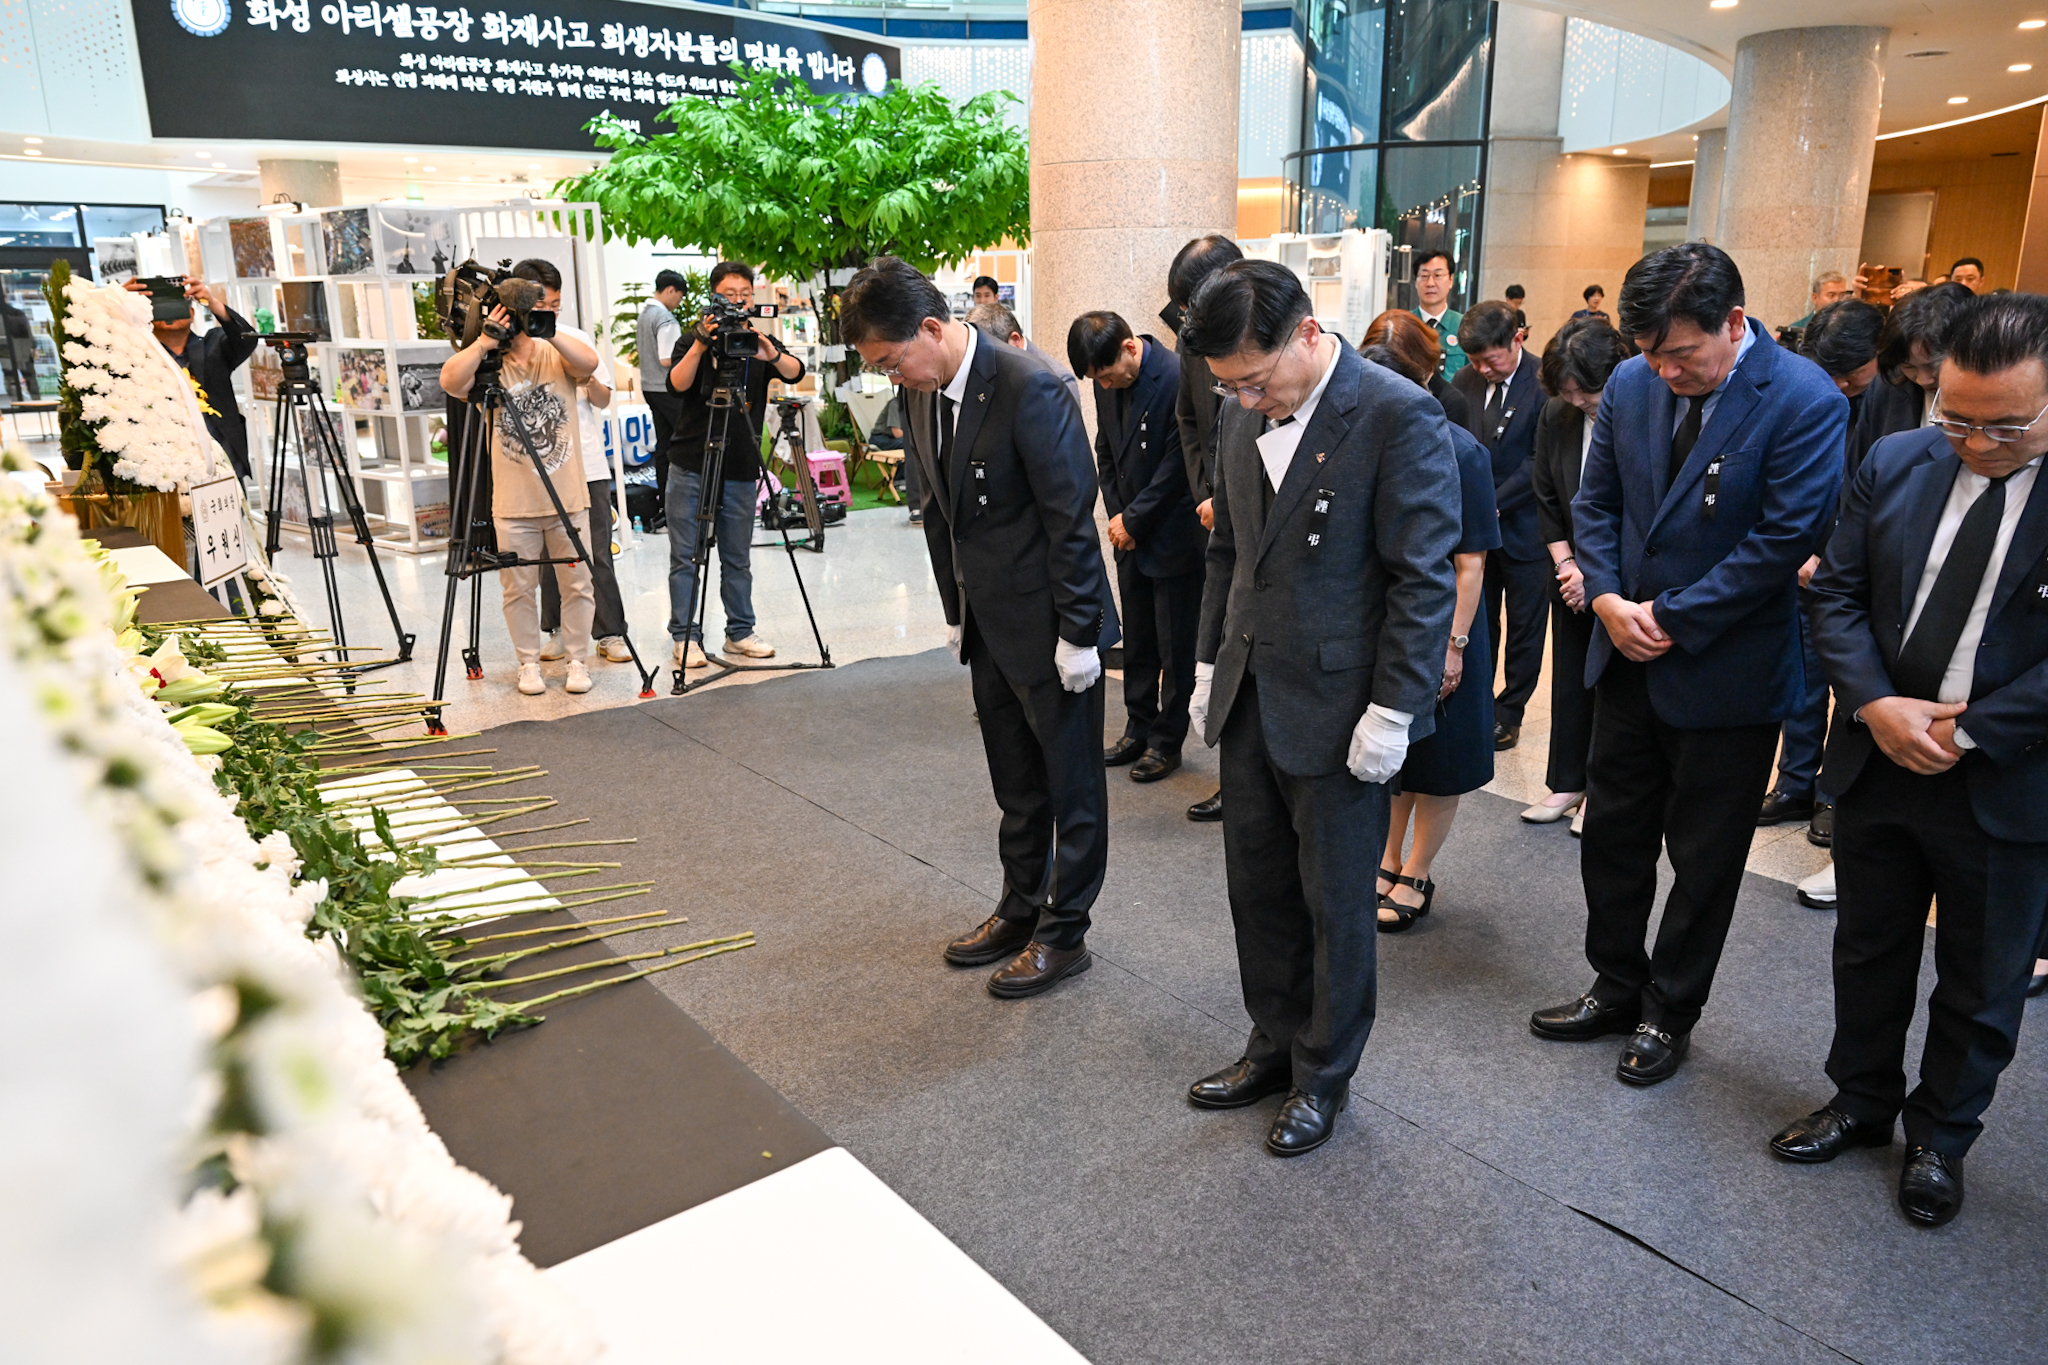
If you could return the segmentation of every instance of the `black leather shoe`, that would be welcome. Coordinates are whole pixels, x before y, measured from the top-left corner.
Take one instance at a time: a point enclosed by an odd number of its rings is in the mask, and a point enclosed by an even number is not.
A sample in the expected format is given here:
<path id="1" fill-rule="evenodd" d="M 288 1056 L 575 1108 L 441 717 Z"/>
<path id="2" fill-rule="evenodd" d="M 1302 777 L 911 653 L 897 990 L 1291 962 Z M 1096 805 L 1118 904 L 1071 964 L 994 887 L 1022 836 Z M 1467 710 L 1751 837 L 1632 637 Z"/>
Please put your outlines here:
<path id="1" fill-rule="evenodd" d="M 1085 972 L 1092 964 L 1092 955 L 1083 943 L 1069 949 L 1055 948 L 1034 940 L 989 978 L 988 987 L 990 993 L 1001 998 L 1021 998 L 1044 992 L 1063 978 Z"/>
<path id="2" fill-rule="evenodd" d="M 1291 1086 L 1291 1068 L 1284 1064 L 1259 1070 L 1248 1059 L 1242 1058 L 1230 1066 L 1196 1082 L 1188 1090 L 1188 1099 L 1196 1107 L 1219 1110 L 1246 1107 L 1270 1095 L 1289 1090 Z"/>
<path id="3" fill-rule="evenodd" d="M 1923 1147 L 1908 1147 L 1900 1179 L 1899 1204 L 1909 1219 L 1924 1226 L 1940 1226 L 1952 1220 L 1961 1209 L 1964 1198 L 1964 1181 L 1961 1161 Z"/>
<path id="4" fill-rule="evenodd" d="M 1832 804 L 1824 802 L 1817 802 L 1805 836 L 1810 845 L 1822 848 L 1832 848 L 1832 829 L 1834 809 Z"/>
<path id="5" fill-rule="evenodd" d="M 1126 736 L 1120 739 L 1105 751 L 1104 762 L 1106 766 L 1118 766 L 1135 762 L 1146 751 L 1142 739 Z"/>
<path id="6" fill-rule="evenodd" d="M 1215 794 L 1189 806 L 1186 813 L 1189 820 L 1196 822 L 1219 822 L 1223 819 L 1222 808 L 1222 794 L 1220 788 Z"/>
<path id="7" fill-rule="evenodd" d="M 1633 1030 L 1640 1019 L 1640 1001 L 1604 1007 L 1589 993 L 1567 1004 L 1534 1012 L 1530 1017 L 1530 1032 L 1551 1040 L 1581 1041 Z"/>
<path id="8" fill-rule="evenodd" d="M 1757 819 L 1757 826 L 1762 827 L 1792 821 L 1808 820 L 1815 814 L 1815 804 L 1811 797 L 1798 796 L 1778 790 L 1773 790 L 1766 796 Z"/>
<path id="9" fill-rule="evenodd" d="M 959 966 L 979 966 L 1013 955 L 1029 942 L 1035 927 L 1035 918 L 1027 920 L 1010 920 L 997 914 L 991 916 L 981 925 L 969 933 L 948 943 L 944 950 L 945 960 Z"/>
<path id="10" fill-rule="evenodd" d="M 1348 1105 L 1348 1089 L 1332 1097 L 1319 1098 L 1300 1090 L 1292 1090 L 1283 1104 L 1265 1139 L 1264 1145 L 1271 1154 L 1282 1157 L 1301 1155 L 1324 1144 L 1333 1133 L 1335 1117 Z"/>
<path id="11" fill-rule="evenodd" d="M 1881 1147 L 1890 1145 L 1893 1126 L 1891 1120 L 1881 1124 L 1859 1121 L 1830 1106 L 1813 1112 L 1789 1125 L 1770 1140 L 1770 1150 L 1781 1159 L 1795 1163 L 1814 1164 L 1827 1162 L 1853 1147 Z"/>
<path id="12" fill-rule="evenodd" d="M 1140 783 L 1147 783 L 1159 780 L 1181 767 L 1181 756 L 1176 752 L 1166 752 L 1154 749 L 1146 751 L 1133 766 L 1130 773 L 1131 780 Z"/>
<path id="13" fill-rule="evenodd" d="M 1509 725 L 1504 722 L 1496 722 L 1493 732 L 1494 748 L 1497 752 L 1513 749 L 1519 742 L 1520 725 Z"/>
<path id="14" fill-rule="evenodd" d="M 2039 997 L 2048 992 L 2048 973 L 2037 973 L 2032 976 L 2026 993 L 2029 998 Z"/>
<path id="15" fill-rule="evenodd" d="M 1653 1085 L 1667 1079 L 1676 1072 L 1689 1049 L 1689 1032 L 1671 1034 L 1646 1023 L 1640 1025 L 1624 1046 L 1617 1063 L 1616 1075 L 1619 1080 L 1637 1086 Z"/>

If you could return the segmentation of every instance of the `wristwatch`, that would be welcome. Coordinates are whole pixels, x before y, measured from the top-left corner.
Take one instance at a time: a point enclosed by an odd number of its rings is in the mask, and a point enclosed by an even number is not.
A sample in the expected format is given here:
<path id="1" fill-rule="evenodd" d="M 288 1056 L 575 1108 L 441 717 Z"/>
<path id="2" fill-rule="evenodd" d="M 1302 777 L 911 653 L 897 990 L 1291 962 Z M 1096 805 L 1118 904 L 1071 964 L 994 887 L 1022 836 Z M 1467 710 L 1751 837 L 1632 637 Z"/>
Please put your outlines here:
<path id="1" fill-rule="evenodd" d="M 1450 644 L 1454 647 L 1462 651 L 1467 647 L 1470 637 L 1469 633 L 1467 634 L 1455 635 L 1450 638 Z"/>

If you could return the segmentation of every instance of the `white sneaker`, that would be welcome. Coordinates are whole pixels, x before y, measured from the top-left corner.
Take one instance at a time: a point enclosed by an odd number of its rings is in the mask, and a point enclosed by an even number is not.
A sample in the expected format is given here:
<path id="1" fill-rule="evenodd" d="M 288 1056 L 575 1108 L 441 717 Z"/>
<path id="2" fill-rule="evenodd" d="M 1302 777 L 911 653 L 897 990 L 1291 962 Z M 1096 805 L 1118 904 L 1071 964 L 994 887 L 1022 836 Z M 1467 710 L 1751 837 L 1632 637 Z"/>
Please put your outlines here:
<path id="1" fill-rule="evenodd" d="M 687 643 L 687 647 L 680 643 L 676 646 L 677 656 L 684 667 L 688 669 L 700 669 L 708 666 L 709 660 L 698 641 L 692 640 Z"/>
<path id="2" fill-rule="evenodd" d="M 534 663 L 520 665 L 516 689 L 522 694 L 531 696 L 544 694 L 546 688 L 539 665 Z"/>
<path id="3" fill-rule="evenodd" d="M 1582 837 L 1586 810 L 1586 803 L 1583 798 L 1578 804 L 1569 828 L 1570 835 L 1575 838 Z"/>
<path id="4" fill-rule="evenodd" d="M 1835 866 L 1831 861 L 1825 868 L 1797 884 L 1796 893 L 1799 903 L 1809 908 L 1823 910 L 1834 909 L 1837 905 L 1837 896 Z"/>
<path id="5" fill-rule="evenodd" d="M 566 656 L 561 632 L 557 630 L 547 634 L 538 657 L 544 661 L 560 660 Z"/>
<path id="6" fill-rule="evenodd" d="M 750 635 L 743 639 L 727 638 L 723 651 L 726 655 L 754 658 L 768 658 L 774 656 L 776 650 L 757 635 Z"/>
<path id="7" fill-rule="evenodd" d="M 565 690 L 572 694 L 582 694 L 591 690 L 592 682 L 585 664 L 581 659 L 574 659 L 567 664 Z"/>
<path id="8" fill-rule="evenodd" d="M 597 641 L 599 656 L 610 662 L 622 663 L 631 661 L 632 655 L 626 641 L 621 637 L 613 636 Z"/>

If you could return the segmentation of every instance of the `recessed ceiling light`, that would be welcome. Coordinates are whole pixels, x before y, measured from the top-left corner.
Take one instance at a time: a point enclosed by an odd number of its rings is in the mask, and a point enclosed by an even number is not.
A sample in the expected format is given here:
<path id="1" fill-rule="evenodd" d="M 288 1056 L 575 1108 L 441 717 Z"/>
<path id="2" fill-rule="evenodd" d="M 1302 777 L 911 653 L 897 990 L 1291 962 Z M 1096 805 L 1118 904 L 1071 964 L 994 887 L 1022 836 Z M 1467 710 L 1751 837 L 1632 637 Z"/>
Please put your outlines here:
<path id="1" fill-rule="evenodd" d="M 432 166 L 424 166 L 421 170 L 425 173 L 436 173 L 436 168 Z"/>
<path id="2" fill-rule="evenodd" d="M 1965 96 L 1954 96 L 1948 98 L 1947 103 L 1951 105 L 1960 105 L 1968 103 L 1969 97 Z"/>
<path id="3" fill-rule="evenodd" d="M 2033 70 L 2032 63 L 2015 63 L 2007 67 L 2008 73 L 2023 73 Z"/>
<path id="4" fill-rule="evenodd" d="M 1710 0 L 1710 8 L 1717 9 L 1730 9 L 1736 7 L 1738 0 Z"/>
<path id="5" fill-rule="evenodd" d="M 1618 156 L 1627 154 L 1628 150 L 1626 147 L 1617 147 L 1613 149 L 1613 154 Z"/>
<path id="6" fill-rule="evenodd" d="M 212 165 L 213 169 L 220 170 L 225 170 L 229 168 L 226 163 L 218 162 L 214 162 Z"/>
<path id="7" fill-rule="evenodd" d="M 31 148 L 27 148 L 24 153 L 29 156 L 40 156 L 43 154 L 39 149 Z"/>
<path id="8" fill-rule="evenodd" d="M 403 158 L 404 164 L 417 164 L 419 158 L 412 156 L 407 156 Z"/>
<path id="9" fill-rule="evenodd" d="M 40 137 L 28 136 L 23 139 L 24 143 L 30 145 L 41 145 L 45 140 Z"/>
<path id="10" fill-rule="evenodd" d="M 196 151 L 194 154 L 196 159 L 211 161 L 213 155 L 208 151 Z"/>
<path id="11" fill-rule="evenodd" d="M 2018 28 L 2022 30 L 2033 30 L 2048 27 L 2048 20 L 2038 19 L 2030 19 L 2019 22 Z"/>

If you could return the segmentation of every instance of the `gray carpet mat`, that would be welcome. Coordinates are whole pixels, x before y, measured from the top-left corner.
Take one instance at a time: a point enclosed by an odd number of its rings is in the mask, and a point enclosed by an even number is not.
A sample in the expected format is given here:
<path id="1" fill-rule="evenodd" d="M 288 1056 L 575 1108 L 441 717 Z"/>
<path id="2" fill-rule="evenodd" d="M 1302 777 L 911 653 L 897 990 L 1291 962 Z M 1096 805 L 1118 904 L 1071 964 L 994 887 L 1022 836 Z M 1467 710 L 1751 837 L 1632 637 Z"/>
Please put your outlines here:
<path id="1" fill-rule="evenodd" d="M 1195 1112 L 1180 1098 L 1187 1081 L 1236 1057 L 1245 1031 L 1224 892 L 1220 828 L 1185 822 L 1183 807 L 1214 790 L 1216 755 L 1204 749 L 1168 781 L 1142 787 L 1112 774 L 1111 864 L 1091 937 L 1096 969 L 1037 1000 L 1001 1003 L 937 957 L 942 940 L 984 918 L 1000 889 L 993 806 L 963 670 L 935 652 L 489 732 L 501 761 L 542 763 L 550 789 L 606 836 L 638 836 L 619 857 L 702 937 L 753 928 L 761 946 L 653 979 L 680 1005 L 1099 1365 L 1150 1362 L 1726 1361 L 2021 1362 L 2048 1357 L 2048 1082 L 2037 1042 L 2026 1036 L 1968 1166 L 1969 1204 L 1957 1223 L 1933 1232 L 1907 1226 L 1893 1204 L 1899 1147 L 1808 1169 L 1775 1163 L 1762 1146 L 1775 1127 L 1826 1099 L 1831 917 L 1797 908 L 1786 884 L 1750 877 L 1692 1059 L 1672 1082 L 1641 1092 L 1611 1078 L 1618 1041 L 1549 1045 L 1526 1033 L 1527 1011 L 1571 997 L 1587 983 L 1574 843 L 1562 826 L 1521 826 L 1513 803 L 1475 793 L 1437 867 L 1437 913 L 1381 947 L 1379 1020 L 1337 1137 L 1317 1154 L 1283 1163 L 1258 1148 L 1275 1102 L 1226 1115 Z M 621 953 L 662 942 L 651 935 L 614 941 Z"/>

